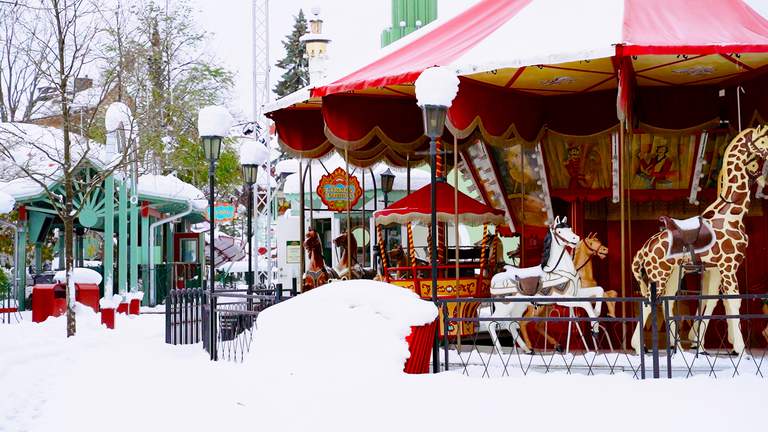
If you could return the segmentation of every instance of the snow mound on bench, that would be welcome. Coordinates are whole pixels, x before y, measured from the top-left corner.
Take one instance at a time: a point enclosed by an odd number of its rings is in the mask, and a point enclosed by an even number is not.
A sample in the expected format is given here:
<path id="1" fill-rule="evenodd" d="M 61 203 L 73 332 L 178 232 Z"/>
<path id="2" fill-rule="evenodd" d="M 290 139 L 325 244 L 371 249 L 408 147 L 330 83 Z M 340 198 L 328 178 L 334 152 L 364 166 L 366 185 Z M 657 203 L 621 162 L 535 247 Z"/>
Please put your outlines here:
<path id="1" fill-rule="evenodd" d="M 411 327 L 431 323 L 437 316 L 437 309 L 432 303 L 422 300 L 410 290 L 381 282 L 366 280 L 352 280 L 330 283 L 267 309 L 258 316 L 254 344 L 251 350 L 259 367 L 267 367 L 276 372 L 291 374 L 357 375 L 401 374 L 409 353 L 405 337 L 411 333 Z"/>

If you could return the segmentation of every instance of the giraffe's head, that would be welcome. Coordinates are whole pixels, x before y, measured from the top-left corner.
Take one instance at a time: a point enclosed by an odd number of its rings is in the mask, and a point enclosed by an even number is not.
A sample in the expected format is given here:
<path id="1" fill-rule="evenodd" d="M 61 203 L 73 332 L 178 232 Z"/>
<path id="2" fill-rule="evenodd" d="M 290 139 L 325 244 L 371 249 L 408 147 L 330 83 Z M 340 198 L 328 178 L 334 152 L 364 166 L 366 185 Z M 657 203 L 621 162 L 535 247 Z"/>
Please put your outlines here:
<path id="1" fill-rule="evenodd" d="M 748 146 L 751 153 L 755 154 L 760 159 L 765 160 L 768 156 L 768 125 L 761 125 L 752 129 L 751 137 L 747 137 Z"/>

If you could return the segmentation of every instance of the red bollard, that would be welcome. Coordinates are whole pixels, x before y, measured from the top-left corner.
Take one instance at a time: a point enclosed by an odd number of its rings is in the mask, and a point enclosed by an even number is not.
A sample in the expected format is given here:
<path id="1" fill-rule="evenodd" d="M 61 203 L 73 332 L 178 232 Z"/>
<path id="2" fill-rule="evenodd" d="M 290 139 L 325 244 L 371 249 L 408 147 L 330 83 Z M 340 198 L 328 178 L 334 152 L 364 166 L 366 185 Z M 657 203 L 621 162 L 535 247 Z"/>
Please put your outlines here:
<path id="1" fill-rule="evenodd" d="M 115 323 L 115 308 L 101 308 L 101 323 L 105 325 L 110 329 L 114 329 Z"/>
<path id="2" fill-rule="evenodd" d="M 121 302 L 118 306 L 116 310 L 117 314 L 118 313 L 128 314 L 129 310 L 129 303 L 127 302 Z"/>
<path id="3" fill-rule="evenodd" d="M 437 324 L 437 320 L 424 325 L 411 327 L 412 331 L 410 335 L 405 338 L 409 346 L 410 356 L 405 363 L 404 372 L 410 374 L 422 374 L 429 373 L 429 368 L 433 343 L 434 342 L 435 328 Z"/>
<path id="4" fill-rule="evenodd" d="M 140 300 L 136 298 L 130 300 L 130 303 L 128 309 L 128 314 L 133 315 L 138 315 L 140 311 Z"/>

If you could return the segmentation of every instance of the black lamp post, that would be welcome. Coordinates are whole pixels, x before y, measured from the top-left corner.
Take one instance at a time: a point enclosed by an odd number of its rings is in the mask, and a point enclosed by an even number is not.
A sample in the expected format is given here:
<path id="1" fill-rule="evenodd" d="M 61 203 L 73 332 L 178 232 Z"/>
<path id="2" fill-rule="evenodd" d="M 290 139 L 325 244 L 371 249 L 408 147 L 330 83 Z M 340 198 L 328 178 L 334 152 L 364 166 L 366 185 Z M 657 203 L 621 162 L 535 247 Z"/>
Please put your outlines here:
<path id="1" fill-rule="evenodd" d="M 431 266 L 432 286 L 431 295 L 433 302 L 437 303 L 437 278 L 438 274 L 437 235 L 437 201 L 436 190 L 437 184 L 436 161 L 436 139 L 442 136 L 447 112 L 458 90 L 459 80 L 453 72 L 441 67 L 433 67 L 424 70 L 415 83 L 415 87 L 418 104 L 422 108 L 425 135 L 430 138 L 431 192 L 431 217 L 430 234 L 432 239 L 431 256 Z M 436 327 L 432 353 L 433 374 L 439 372 L 439 345 L 438 331 Z"/>
<path id="2" fill-rule="evenodd" d="M 253 270 L 252 265 L 253 259 L 252 254 L 253 250 L 252 245 L 252 236 L 253 238 L 252 227 L 253 199 L 253 186 L 256 181 L 258 172 L 258 165 L 254 164 L 241 164 L 243 178 L 247 188 L 247 226 L 248 268 L 246 279 L 249 294 L 253 294 Z"/>
<path id="3" fill-rule="evenodd" d="M 215 193 L 215 173 L 216 163 L 219 158 L 223 139 L 231 125 L 231 118 L 225 107 L 215 106 L 208 106 L 201 109 L 198 115 L 198 128 L 205 158 L 208 162 L 209 192 L 210 258 L 210 334 L 209 347 L 211 360 L 217 360 L 216 333 L 216 319 L 215 280 L 215 213 L 214 209 Z"/>
<path id="4" fill-rule="evenodd" d="M 384 197 L 384 208 L 388 207 L 388 194 L 393 190 L 393 186 L 395 175 L 388 169 L 380 174 L 381 187 Z M 385 249 L 389 250 L 388 249 L 388 228 L 384 226 L 384 241 Z"/>

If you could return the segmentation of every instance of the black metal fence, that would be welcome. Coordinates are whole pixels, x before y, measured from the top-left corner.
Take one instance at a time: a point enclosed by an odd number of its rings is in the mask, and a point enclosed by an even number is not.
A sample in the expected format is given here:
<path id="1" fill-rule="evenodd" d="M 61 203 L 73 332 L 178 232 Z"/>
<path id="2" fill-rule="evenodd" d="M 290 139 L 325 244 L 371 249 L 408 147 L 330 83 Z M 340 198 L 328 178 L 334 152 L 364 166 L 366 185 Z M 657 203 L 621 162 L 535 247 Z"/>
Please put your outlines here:
<path id="1" fill-rule="evenodd" d="M 218 360 L 242 361 L 250 349 L 259 313 L 268 307 L 276 304 L 279 300 L 273 290 L 253 290 L 251 295 L 242 290 L 224 290 L 216 291 L 213 297 L 215 314 L 215 343 L 214 347 L 215 353 L 210 358 Z M 204 346 L 207 352 L 211 354 L 211 346 L 206 342 Z"/>
<path id="2" fill-rule="evenodd" d="M 165 308 L 166 328 L 165 335 L 166 343 L 175 345 L 182 344 L 194 344 L 202 341 L 208 327 L 206 322 L 209 299 L 207 292 L 201 288 L 193 288 L 191 289 L 181 289 L 168 291 L 165 297 Z"/>
<path id="3" fill-rule="evenodd" d="M 467 376 L 490 377 L 525 375 L 532 371 L 542 373 L 560 372 L 586 375 L 625 374 L 641 380 L 647 377 L 687 377 L 699 375 L 718 377 L 745 375 L 768 376 L 768 327 L 768 315 L 751 313 L 705 315 L 702 310 L 706 300 L 737 300 L 760 303 L 768 300 L 768 294 L 755 295 L 711 296 L 694 295 L 660 297 L 653 292 L 652 298 L 535 298 L 539 307 L 555 300 L 559 303 L 609 301 L 627 304 L 626 310 L 635 310 L 634 317 L 592 317 L 574 313 L 574 309 L 559 307 L 547 316 L 492 317 L 491 312 L 497 304 L 531 303 L 531 298 L 514 297 L 485 299 L 479 298 L 440 299 L 437 304 L 441 311 L 442 347 L 440 370 L 457 371 Z M 521 327 L 528 323 L 544 326 L 544 333 L 571 342 L 565 349 L 542 338 L 533 352 L 524 352 L 518 345 Z M 737 319 L 740 324 L 739 330 L 744 336 L 745 348 L 738 352 L 734 352 L 723 322 Z M 641 332 L 639 340 L 639 353 L 631 347 L 629 337 L 641 323 L 643 305 L 651 309 L 646 325 L 650 327 L 650 342 L 646 343 L 645 331 Z M 684 328 L 699 336 L 703 323 L 708 323 L 708 337 L 695 347 L 682 336 Z M 460 304 L 479 303 L 480 314 L 470 317 L 459 317 L 455 311 L 462 310 Z M 466 327 L 468 322 L 480 330 L 467 337 L 450 336 L 452 329 Z M 694 302 L 695 313 L 680 314 L 671 306 L 675 302 Z M 488 331 L 492 326 L 499 336 L 499 344 L 495 344 Z M 751 304 L 741 310 L 753 310 L 755 305 Z"/>

